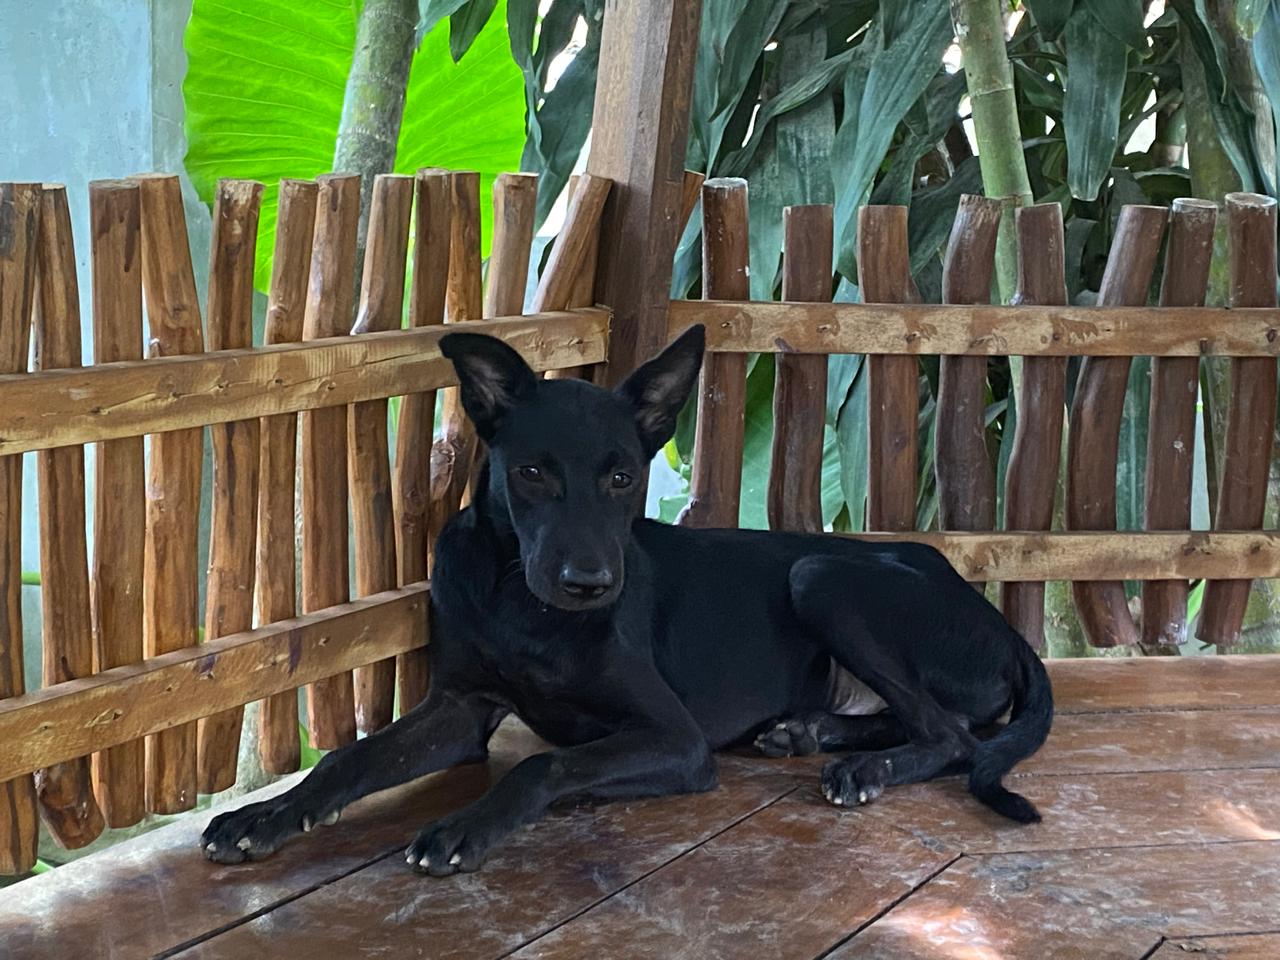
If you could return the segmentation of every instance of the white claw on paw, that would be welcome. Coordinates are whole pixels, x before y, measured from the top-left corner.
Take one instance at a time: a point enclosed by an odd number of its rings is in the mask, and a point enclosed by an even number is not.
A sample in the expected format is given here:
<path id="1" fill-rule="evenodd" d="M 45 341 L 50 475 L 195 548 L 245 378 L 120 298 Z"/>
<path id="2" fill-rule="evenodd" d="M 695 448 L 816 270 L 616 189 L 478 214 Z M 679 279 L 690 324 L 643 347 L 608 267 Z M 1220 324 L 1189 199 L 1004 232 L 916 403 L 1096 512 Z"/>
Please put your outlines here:
<path id="1" fill-rule="evenodd" d="M 456 853 L 452 855 L 448 862 L 452 866 L 456 866 L 461 863 L 461 858 L 460 854 Z"/>
<path id="2" fill-rule="evenodd" d="M 430 865 L 429 857 L 423 856 L 419 861 L 419 866 L 423 869 L 429 869 Z"/>
<path id="3" fill-rule="evenodd" d="M 775 727 L 776 730 L 781 730 L 785 731 L 787 728 L 787 723 L 778 723 Z"/>
<path id="4" fill-rule="evenodd" d="M 417 858 L 411 849 L 406 851 L 406 863 L 411 865 L 414 864 Z"/>
<path id="5" fill-rule="evenodd" d="M 866 790 L 859 792 L 858 797 L 858 802 L 861 804 L 866 804 L 868 797 Z"/>
<path id="6" fill-rule="evenodd" d="M 215 853 L 217 848 L 216 842 L 209 842 L 205 847 L 205 851 L 209 853 Z"/>
<path id="7" fill-rule="evenodd" d="M 321 821 L 322 825 L 331 826 L 335 824 L 339 821 L 341 814 L 341 810 L 334 810 Z"/>
<path id="8" fill-rule="evenodd" d="M 237 848 L 242 851 L 246 851 L 250 849 L 252 842 L 249 837 L 242 837 L 237 843 Z"/>
<path id="9" fill-rule="evenodd" d="M 844 805 L 844 801 L 842 797 L 831 797 L 831 802 L 835 805 L 841 806 Z"/>
<path id="10" fill-rule="evenodd" d="M 301 828 L 304 833 L 308 833 L 312 831 L 314 823 L 310 815 L 304 815 L 301 822 Z"/>

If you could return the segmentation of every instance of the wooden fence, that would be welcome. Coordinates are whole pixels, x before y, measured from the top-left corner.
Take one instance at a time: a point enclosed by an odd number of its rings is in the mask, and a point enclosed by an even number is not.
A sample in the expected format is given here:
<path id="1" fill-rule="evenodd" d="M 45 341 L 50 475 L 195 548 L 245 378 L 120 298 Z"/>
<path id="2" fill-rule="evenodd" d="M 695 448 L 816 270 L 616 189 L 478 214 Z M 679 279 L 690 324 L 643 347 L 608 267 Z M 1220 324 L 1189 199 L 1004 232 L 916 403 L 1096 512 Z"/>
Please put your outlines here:
<path id="1" fill-rule="evenodd" d="M 498 178 L 487 284 L 482 281 L 478 175 L 427 169 L 375 181 L 358 305 L 355 301 L 359 179 L 342 174 L 282 183 L 264 345 L 252 344 L 252 292 L 261 184 L 226 180 L 215 198 L 209 292 L 201 317 L 177 178 L 150 175 L 90 186 L 94 366 L 81 369 L 75 252 L 65 191 L 56 185 L 0 184 L 0 583 L 0 872 L 22 872 L 34 863 L 38 814 L 69 848 L 151 812 L 174 813 L 235 782 L 243 704 L 262 700 L 260 751 L 266 769 L 281 774 L 299 766 L 297 688 L 304 686 L 312 744 L 333 749 L 382 726 L 425 695 L 429 544 L 466 497 L 477 445 L 450 390 L 436 431 L 436 392 L 457 383 L 437 346 L 445 322 L 500 336 L 549 375 L 578 375 L 609 356 L 610 311 L 589 305 L 609 180 L 580 177 L 527 317 L 520 315 L 531 246 L 536 181 L 522 174 Z M 1249 194 L 1229 198 L 1232 311 L 1202 308 L 1216 209 L 1196 201 L 1123 210 L 1097 309 L 1065 306 L 1060 207 L 1046 204 L 1017 213 L 1023 267 L 1015 306 L 986 307 L 999 205 L 965 197 L 946 253 L 943 305 L 922 305 L 909 276 L 905 208 L 867 207 L 860 212 L 859 279 L 866 305 L 831 304 L 832 211 L 823 205 L 787 209 L 782 303 L 747 303 L 747 185 L 739 180 L 702 185 L 705 300 L 671 303 L 669 333 L 705 322 L 711 346 L 702 381 L 688 524 L 733 525 L 738 515 L 747 353 L 777 353 L 774 447 L 768 502 L 771 526 L 819 531 L 825 355 L 868 354 L 870 382 L 868 529 L 935 542 L 971 581 L 1003 581 L 1005 613 L 1035 643 L 1043 640 L 1043 580 L 1069 579 L 1091 640 L 1100 645 L 1185 639 L 1187 579 L 1209 578 L 1200 636 L 1227 646 L 1238 637 L 1251 578 L 1280 575 L 1280 539 L 1261 528 L 1276 398 L 1275 203 Z M 1214 533 L 1189 531 L 1197 357 L 1234 357 L 1225 469 Z M 1146 533 L 1115 533 L 1116 446 L 1130 356 L 1154 354 Z M 44 688 L 24 694 L 20 597 L 22 452 L 39 451 Z M 982 435 L 986 355 L 1026 356 L 1003 531 L 996 531 L 994 479 Z M 943 355 L 936 456 L 943 532 L 915 533 L 918 354 Z M 1068 532 L 1050 532 L 1069 355 L 1086 355 L 1070 417 Z M 198 642 L 197 523 L 205 427 L 213 439 L 213 498 L 203 642 Z M 93 557 L 85 541 L 85 443 L 96 443 Z M 1144 579 L 1144 624 L 1132 622 L 1119 580 Z M 1145 307 L 1147 289 L 1167 231 L 1161 310 Z M 296 582 L 295 480 L 301 477 L 301 584 Z M 701 177 L 686 175 L 682 216 L 692 213 Z M 388 399 L 400 397 L 394 452 L 388 438 Z"/>

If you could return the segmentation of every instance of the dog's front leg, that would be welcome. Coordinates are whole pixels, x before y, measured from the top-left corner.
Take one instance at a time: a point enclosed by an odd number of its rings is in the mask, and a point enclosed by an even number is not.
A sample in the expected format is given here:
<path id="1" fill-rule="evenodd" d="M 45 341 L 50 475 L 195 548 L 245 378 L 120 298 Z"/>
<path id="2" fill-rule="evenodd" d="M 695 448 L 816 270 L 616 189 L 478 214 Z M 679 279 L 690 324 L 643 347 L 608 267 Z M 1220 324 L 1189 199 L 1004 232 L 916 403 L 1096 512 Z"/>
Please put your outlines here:
<path id="1" fill-rule="evenodd" d="M 493 846 L 517 828 L 541 817 L 549 805 L 562 797 L 587 796 L 598 799 L 662 795 L 710 790 L 716 786 L 715 760 L 700 731 L 690 723 L 678 730 L 630 729 L 587 744 L 553 750 L 523 760 L 481 799 L 427 827 L 406 851 L 406 861 L 436 877 L 478 869 Z"/>
<path id="2" fill-rule="evenodd" d="M 428 698 L 396 722 L 368 737 L 325 755 L 306 778 L 284 794 L 215 817 L 201 836 L 201 844 L 207 858 L 223 864 L 266 857 L 293 835 L 311 830 L 315 825 L 335 823 L 344 807 L 362 797 L 458 764 L 484 759 L 487 741 L 505 711 L 484 697 L 460 695 L 434 686 Z"/>

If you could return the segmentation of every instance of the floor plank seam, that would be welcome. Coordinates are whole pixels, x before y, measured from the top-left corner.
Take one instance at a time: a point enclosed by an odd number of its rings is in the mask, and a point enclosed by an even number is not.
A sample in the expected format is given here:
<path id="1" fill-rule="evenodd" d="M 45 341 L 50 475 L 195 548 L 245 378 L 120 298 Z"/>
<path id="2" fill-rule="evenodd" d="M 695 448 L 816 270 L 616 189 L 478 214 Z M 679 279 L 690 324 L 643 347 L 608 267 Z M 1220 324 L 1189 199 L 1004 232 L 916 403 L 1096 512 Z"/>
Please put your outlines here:
<path id="1" fill-rule="evenodd" d="M 1197 705 L 1126 706 L 1105 708 L 1078 708 L 1055 706 L 1055 715 L 1065 717 L 1128 715 L 1163 713 L 1238 713 L 1245 712 L 1272 713 L 1280 711 L 1280 704 L 1223 704 L 1214 706 Z"/>
<path id="2" fill-rule="evenodd" d="M 1258 837 L 1249 838 L 1205 839 L 1190 840 L 1181 842 L 1093 845 L 1058 847 L 1039 847 L 1024 849 L 978 850 L 966 850 L 964 855 L 975 858 L 1023 855 L 1034 855 L 1076 853 L 1095 851 L 1131 851 L 1169 849 L 1181 847 L 1210 847 L 1247 844 L 1273 844 L 1280 845 L 1280 838 Z"/>
<path id="3" fill-rule="evenodd" d="M 769 801 L 758 806 L 674 856 L 588 904 L 551 926 L 495 957 L 495 960 L 503 960 L 550 935 L 562 927 L 576 920 L 630 888 L 685 857 L 765 810 L 795 794 L 802 786 L 796 785 Z"/>
<path id="4" fill-rule="evenodd" d="M 1158 936 L 1155 944 L 1138 958 L 1138 960 L 1149 960 L 1168 942 L 1168 938 L 1163 936 Z"/>
<path id="5" fill-rule="evenodd" d="M 1246 766 L 1163 767 L 1130 769 L 1122 770 L 1076 770 L 1058 771 L 1034 769 L 1026 771 L 1012 770 L 1006 777 L 1020 779 L 1036 777 L 1053 778 L 1072 777 L 1076 778 L 1110 776 L 1138 776 L 1163 773 L 1181 773 L 1185 774 L 1202 773 L 1261 771 L 1271 771 L 1280 767 L 1280 757 L 1276 763 L 1254 764 Z M 936 782 L 948 779 L 961 779 L 959 778 L 937 778 Z"/>
<path id="6" fill-rule="evenodd" d="M 948 861 L 890 903 L 881 910 L 817 956 L 813 960 L 825 960 L 871 926 L 878 922 L 890 912 L 916 893 L 931 883 L 940 875 L 967 857 L 967 853 L 961 852 Z"/>

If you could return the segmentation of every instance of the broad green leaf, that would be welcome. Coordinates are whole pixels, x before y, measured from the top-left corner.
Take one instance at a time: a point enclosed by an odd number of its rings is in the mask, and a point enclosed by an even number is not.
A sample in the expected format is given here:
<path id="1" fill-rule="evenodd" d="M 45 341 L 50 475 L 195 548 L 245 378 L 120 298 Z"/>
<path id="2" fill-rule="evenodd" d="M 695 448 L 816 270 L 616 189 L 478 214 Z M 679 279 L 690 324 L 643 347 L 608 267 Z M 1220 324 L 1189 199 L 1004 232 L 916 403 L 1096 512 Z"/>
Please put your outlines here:
<path id="1" fill-rule="evenodd" d="M 1043 37 L 1047 40 L 1054 40 L 1060 35 L 1072 13 L 1073 0 L 1023 0 L 1024 5 L 1030 12 Z"/>
<path id="2" fill-rule="evenodd" d="M 422 37 L 430 33 L 439 22 L 451 16 L 461 8 L 474 0 L 419 0 L 419 21 L 417 25 L 417 36 L 420 43 Z"/>
<path id="3" fill-rule="evenodd" d="M 947 0 L 919 0 L 912 29 L 904 31 L 880 51 L 873 55 L 856 117 L 856 133 L 845 138 L 845 144 L 853 149 L 846 155 L 838 146 L 833 171 L 837 199 L 835 215 L 837 238 L 837 259 L 841 272 L 848 276 L 853 269 L 856 245 L 856 212 L 869 194 L 875 176 L 892 142 L 896 128 L 934 76 L 943 53 L 954 39 Z M 846 124 L 855 120 L 852 116 L 840 126 L 843 135 Z"/>
<path id="4" fill-rule="evenodd" d="M 1112 32 L 1103 28 L 1087 7 L 1080 7 L 1073 13 L 1063 33 L 1069 62 L 1064 105 L 1064 121 L 1068 158 L 1068 181 L 1073 197 L 1085 200 L 1094 200 L 1111 166 L 1117 147 L 1120 118 L 1120 103 L 1125 81 L 1126 47 Z"/>
<path id="5" fill-rule="evenodd" d="M 278 183 L 281 178 L 309 178 L 330 171 L 355 39 L 356 5 L 336 0 L 195 0 L 184 39 L 189 59 L 184 88 L 188 145 L 185 167 L 201 199 L 211 201 L 219 177 L 251 178 L 266 184 L 257 247 L 257 286 L 267 288 L 274 240 Z M 458 65 L 450 57 L 448 36 L 443 28 L 429 32 L 415 56 L 409 79 L 394 171 L 409 174 L 424 166 L 480 170 L 484 248 L 487 253 L 493 180 L 499 172 L 517 169 L 524 132 L 522 115 L 523 81 L 508 49 L 504 5 L 479 34 L 468 56 Z"/>
<path id="6" fill-rule="evenodd" d="M 465 6 L 455 11 L 450 18 L 450 52 L 454 61 L 458 62 L 469 49 L 479 33 L 488 22 L 495 9 L 497 0 L 471 0 Z"/>
<path id="7" fill-rule="evenodd" d="M 1148 45 L 1144 19 L 1142 0 L 1083 0 L 1083 5 L 1092 11 L 1097 22 L 1117 39 L 1133 49 L 1144 52 L 1148 49 Z"/>
<path id="8" fill-rule="evenodd" d="M 869 417 L 866 364 L 855 372 L 847 398 L 839 413 L 836 431 L 842 490 L 848 509 L 850 526 L 853 531 L 864 530 L 869 457 L 868 421 Z"/>

